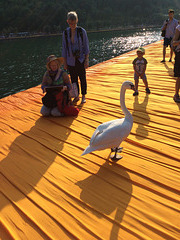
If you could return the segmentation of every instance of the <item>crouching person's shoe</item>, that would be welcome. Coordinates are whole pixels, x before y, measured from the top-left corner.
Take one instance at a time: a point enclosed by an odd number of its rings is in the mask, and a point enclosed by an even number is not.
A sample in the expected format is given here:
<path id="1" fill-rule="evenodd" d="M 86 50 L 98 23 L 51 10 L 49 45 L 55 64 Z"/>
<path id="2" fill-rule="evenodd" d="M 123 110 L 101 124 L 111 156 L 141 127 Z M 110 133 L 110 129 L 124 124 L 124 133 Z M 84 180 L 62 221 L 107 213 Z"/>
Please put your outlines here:
<path id="1" fill-rule="evenodd" d="M 44 105 L 43 105 L 40 112 L 43 116 L 50 116 L 51 115 L 51 111 L 52 109 L 47 107 Z"/>
<path id="2" fill-rule="evenodd" d="M 58 108 L 59 107 L 56 107 L 51 110 L 51 115 L 55 117 L 61 117 L 65 115 L 59 111 Z"/>

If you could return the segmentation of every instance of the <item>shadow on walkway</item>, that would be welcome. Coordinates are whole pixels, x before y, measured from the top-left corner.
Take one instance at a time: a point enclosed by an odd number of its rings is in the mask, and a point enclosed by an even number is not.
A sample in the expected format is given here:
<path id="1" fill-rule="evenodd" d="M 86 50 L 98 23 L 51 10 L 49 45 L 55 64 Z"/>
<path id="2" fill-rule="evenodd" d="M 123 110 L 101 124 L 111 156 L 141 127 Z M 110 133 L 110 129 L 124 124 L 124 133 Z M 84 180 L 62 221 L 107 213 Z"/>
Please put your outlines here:
<path id="1" fill-rule="evenodd" d="M 83 180 L 76 183 L 82 190 L 80 197 L 84 202 L 90 205 L 90 211 L 99 218 L 107 218 L 112 212 L 116 211 L 114 219 L 111 219 L 113 226 L 110 235 L 110 240 L 114 240 L 118 239 L 118 233 L 121 227 L 121 222 L 129 202 L 131 198 L 132 192 L 132 183 L 126 169 L 114 163 L 111 163 L 107 161 L 100 168 L 98 172 Z M 104 231 L 108 231 L 105 228 Z"/>
<path id="2" fill-rule="evenodd" d="M 136 129 L 136 138 L 139 140 L 145 139 L 148 135 L 148 131 L 147 126 L 149 124 L 150 120 L 150 118 L 146 110 L 147 104 L 148 104 L 149 94 L 146 94 L 146 95 L 142 103 L 139 103 L 138 96 L 135 96 L 134 101 L 134 107 L 132 115 L 133 117 L 134 122 L 138 124 L 137 128 Z"/>
<path id="3" fill-rule="evenodd" d="M 3 201 L 0 201 L 0 211 L 9 201 L 15 203 L 21 199 L 26 198 L 28 194 L 32 191 L 51 165 L 59 152 L 61 152 L 66 141 L 71 131 L 70 127 L 75 117 L 64 117 L 60 118 L 46 117 L 40 117 L 35 123 L 35 125 L 28 131 L 24 132 L 16 138 L 9 148 L 9 152 L 7 156 L 0 162 L 1 180 L 0 179 L 3 197 Z"/>

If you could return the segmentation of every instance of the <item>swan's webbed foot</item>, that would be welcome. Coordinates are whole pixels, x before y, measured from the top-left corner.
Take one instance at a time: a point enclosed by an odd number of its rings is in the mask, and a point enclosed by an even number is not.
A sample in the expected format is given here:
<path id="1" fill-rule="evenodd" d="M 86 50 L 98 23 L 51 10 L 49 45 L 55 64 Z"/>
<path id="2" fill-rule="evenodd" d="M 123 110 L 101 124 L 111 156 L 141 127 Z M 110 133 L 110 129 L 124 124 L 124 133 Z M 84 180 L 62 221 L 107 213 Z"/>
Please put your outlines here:
<path id="1" fill-rule="evenodd" d="M 121 156 L 118 154 L 116 154 L 122 152 L 122 149 L 124 148 L 120 147 L 113 147 L 115 148 L 111 148 L 111 152 L 110 159 L 115 162 L 121 159 L 123 157 Z"/>
<path id="2" fill-rule="evenodd" d="M 116 151 L 115 153 L 110 155 L 110 159 L 115 162 L 116 162 L 122 158 L 122 156 L 118 155 Z"/>
<path id="3" fill-rule="evenodd" d="M 113 147 L 115 148 L 111 148 L 111 152 L 117 152 L 115 153 L 119 152 L 118 153 L 122 152 L 123 147 Z"/>

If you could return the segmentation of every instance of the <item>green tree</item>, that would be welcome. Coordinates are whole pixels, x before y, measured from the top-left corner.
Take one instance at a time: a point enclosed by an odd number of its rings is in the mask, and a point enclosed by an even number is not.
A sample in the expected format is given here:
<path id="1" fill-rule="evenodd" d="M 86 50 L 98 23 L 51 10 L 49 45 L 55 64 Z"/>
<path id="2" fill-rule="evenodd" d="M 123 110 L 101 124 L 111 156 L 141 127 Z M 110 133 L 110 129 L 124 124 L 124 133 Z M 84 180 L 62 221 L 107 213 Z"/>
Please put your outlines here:
<path id="1" fill-rule="evenodd" d="M 179 20 L 180 6 L 179 0 L 152 0 L 150 1 L 138 0 L 76 0 L 72 1 L 68 0 L 33 0 L 29 1 L 25 0 L 1 0 L 0 5 L 0 32 L 8 33 L 9 31 L 14 32 L 26 31 L 35 32 L 61 32 L 67 25 L 66 20 L 67 12 L 73 10 L 77 11 L 79 18 L 79 25 L 80 25 L 88 30 L 113 27 L 112 28 L 124 26 L 145 24 L 150 25 L 152 24 L 161 26 L 164 20 L 168 17 L 167 13 L 169 8 L 175 8 L 175 17 Z"/>

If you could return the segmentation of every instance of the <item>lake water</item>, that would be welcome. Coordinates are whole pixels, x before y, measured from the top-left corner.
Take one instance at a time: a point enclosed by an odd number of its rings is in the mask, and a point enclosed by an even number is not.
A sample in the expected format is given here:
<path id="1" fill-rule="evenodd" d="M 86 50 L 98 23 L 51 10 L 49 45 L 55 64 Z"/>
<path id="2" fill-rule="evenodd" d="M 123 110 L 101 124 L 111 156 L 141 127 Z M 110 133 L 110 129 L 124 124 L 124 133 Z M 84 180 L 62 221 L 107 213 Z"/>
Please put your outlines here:
<path id="1" fill-rule="evenodd" d="M 30 39 L 23 39 L 0 41 L 0 98 L 7 96 L 32 87 L 36 86 L 41 83 L 43 75 L 46 69 L 46 60 L 47 56 L 54 54 L 61 57 L 62 43 L 62 36 L 52 36 L 50 37 L 46 37 Z M 88 33 L 90 49 L 90 66 L 94 65 L 122 54 L 137 48 L 157 41 L 161 39 L 160 33 L 161 35 L 160 29 L 153 29 L 139 30 L 129 30 L 113 31 L 94 33 Z"/>

